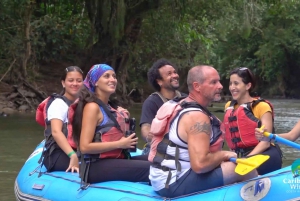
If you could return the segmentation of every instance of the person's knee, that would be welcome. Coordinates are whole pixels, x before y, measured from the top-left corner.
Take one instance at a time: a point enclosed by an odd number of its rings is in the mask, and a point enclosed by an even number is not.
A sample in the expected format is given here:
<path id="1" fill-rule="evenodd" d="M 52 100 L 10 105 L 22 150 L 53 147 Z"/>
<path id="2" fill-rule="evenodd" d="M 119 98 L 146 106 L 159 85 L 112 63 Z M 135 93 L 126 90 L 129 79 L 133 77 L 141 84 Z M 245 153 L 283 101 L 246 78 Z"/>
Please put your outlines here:
<path id="1" fill-rule="evenodd" d="M 231 162 L 225 162 L 221 164 L 222 171 L 223 175 L 223 179 L 224 185 L 225 185 L 229 184 L 246 180 L 257 176 L 257 172 L 256 169 L 255 169 L 247 174 L 245 175 L 240 175 L 235 172 L 236 164 L 235 164 Z"/>

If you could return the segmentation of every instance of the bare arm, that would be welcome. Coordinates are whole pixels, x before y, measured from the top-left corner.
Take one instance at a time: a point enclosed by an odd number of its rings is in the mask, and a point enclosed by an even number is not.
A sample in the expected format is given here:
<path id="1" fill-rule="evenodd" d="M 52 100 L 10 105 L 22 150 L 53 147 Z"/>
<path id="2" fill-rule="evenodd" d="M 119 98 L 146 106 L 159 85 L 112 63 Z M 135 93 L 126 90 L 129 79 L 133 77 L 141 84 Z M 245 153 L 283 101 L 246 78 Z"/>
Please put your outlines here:
<path id="1" fill-rule="evenodd" d="M 149 123 L 143 123 L 141 126 L 141 134 L 143 138 L 144 138 L 146 142 L 151 142 L 153 136 L 154 135 L 150 134 L 150 130 L 151 126 Z"/>
<path id="2" fill-rule="evenodd" d="M 49 122 L 51 122 L 51 125 L 52 135 L 54 139 L 58 145 L 64 152 L 67 155 L 73 151 L 73 149 L 68 142 L 66 137 L 65 136 L 62 132 L 63 122 L 59 119 L 53 119 Z M 71 171 L 72 172 L 79 172 L 79 167 L 78 158 L 76 153 L 73 153 L 72 155 L 71 153 L 69 165 L 66 171 L 67 173 L 70 169 Z"/>
<path id="3" fill-rule="evenodd" d="M 95 133 L 96 127 L 103 119 L 103 115 L 99 107 L 96 103 L 91 102 L 86 104 L 83 111 L 82 127 L 80 141 L 80 149 L 83 154 L 89 153 L 90 154 L 94 154 L 101 153 L 117 149 L 121 149 L 134 148 L 134 145 L 137 144 L 137 138 L 135 138 L 135 133 L 127 137 L 128 138 L 122 137 L 120 140 L 111 142 L 93 142 L 94 135 Z"/>
<path id="4" fill-rule="evenodd" d="M 300 121 L 298 121 L 298 122 L 293 128 L 290 132 L 286 133 L 278 134 L 278 136 L 282 137 L 289 140 L 294 141 L 298 138 L 299 138 L 300 134 Z"/>
<path id="5" fill-rule="evenodd" d="M 266 132 L 272 132 L 273 128 L 273 123 L 272 116 L 271 112 L 267 112 L 262 116 L 261 121 L 263 126 L 264 124 Z M 268 141 L 260 141 L 258 144 L 248 155 L 252 155 L 261 153 L 266 150 L 266 149 L 270 147 L 270 142 Z"/>
<path id="6" fill-rule="evenodd" d="M 66 136 L 62 133 L 63 122 L 59 119 L 51 119 L 51 129 L 52 135 L 54 139 L 58 145 L 66 154 L 66 155 L 73 151 L 72 147 L 70 145 L 67 140 Z M 76 154 L 72 154 L 75 155 L 77 158 Z"/>
<path id="7" fill-rule="evenodd" d="M 226 161 L 231 157 L 236 157 L 236 154 L 234 152 L 224 151 L 219 151 L 212 153 L 210 151 L 210 144 L 211 128 L 210 119 L 206 115 L 201 112 L 197 111 L 193 111 L 185 114 L 181 119 L 179 123 L 179 129 L 178 127 L 180 137 L 184 140 L 186 139 L 188 143 L 188 148 L 190 157 L 191 167 L 196 173 L 204 173 L 209 171 L 215 168 L 220 165 L 222 161 Z"/>

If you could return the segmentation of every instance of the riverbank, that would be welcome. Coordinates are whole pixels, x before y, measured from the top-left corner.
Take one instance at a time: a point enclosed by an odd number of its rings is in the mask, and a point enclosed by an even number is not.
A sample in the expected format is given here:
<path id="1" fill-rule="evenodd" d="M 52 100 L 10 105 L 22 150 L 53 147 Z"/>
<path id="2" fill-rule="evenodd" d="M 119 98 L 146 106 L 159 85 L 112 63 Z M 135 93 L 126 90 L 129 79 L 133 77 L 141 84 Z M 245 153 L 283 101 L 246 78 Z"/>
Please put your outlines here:
<path id="1" fill-rule="evenodd" d="M 34 80 L 29 83 L 25 81 L 17 85 L 10 85 L 5 83 L 5 79 L 0 82 L 0 116 L 2 115 L 18 113 L 34 113 L 39 103 L 51 94 L 54 93 L 59 93 L 62 89 L 60 81 L 61 72 L 63 72 L 66 66 L 70 66 L 72 64 L 64 63 L 51 63 L 45 65 L 41 67 Z M 148 85 L 144 85 L 142 91 L 146 91 L 142 95 L 138 93 L 137 97 L 129 97 L 133 100 L 124 100 L 130 102 L 131 106 L 126 104 L 125 108 L 126 107 L 132 107 L 132 104 L 143 104 L 131 101 L 134 100 L 139 102 L 144 100 L 152 91 Z M 222 96 L 222 99 L 219 103 L 223 104 L 232 99 L 230 95 L 225 95 L 227 96 Z M 262 97 L 268 99 L 284 99 L 286 98 L 280 97 Z M 122 98 L 118 96 L 117 100 L 122 100 Z M 130 99 L 128 96 L 126 98 Z M 218 103 L 213 103 L 214 105 Z"/>
<path id="2" fill-rule="evenodd" d="M 0 81 L 0 115 L 6 114 L 25 113 L 34 113 L 39 103 L 41 102 L 52 93 L 59 93 L 62 89 L 60 81 L 61 75 L 64 70 L 66 66 L 70 66 L 72 64 L 64 63 L 50 63 L 42 66 L 38 72 L 35 72 L 36 74 L 35 78 L 29 82 L 25 81 L 12 85 L 6 83 L 10 83 L 9 82 L 7 77 Z"/>

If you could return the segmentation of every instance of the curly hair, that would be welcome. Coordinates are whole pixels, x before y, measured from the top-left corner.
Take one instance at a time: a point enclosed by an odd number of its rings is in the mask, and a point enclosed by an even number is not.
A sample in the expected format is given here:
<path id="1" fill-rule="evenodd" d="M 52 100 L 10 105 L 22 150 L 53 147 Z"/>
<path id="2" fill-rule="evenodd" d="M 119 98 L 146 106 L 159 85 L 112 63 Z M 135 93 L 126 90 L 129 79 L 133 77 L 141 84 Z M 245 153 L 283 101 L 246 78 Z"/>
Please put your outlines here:
<path id="1" fill-rule="evenodd" d="M 162 59 L 157 60 L 148 71 L 147 75 L 148 79 L 148 81 L 153 88 L 157 91 L 160 91 L 161 89 L 157 82 L 157 79 L 162 79 L 161 74 L 160 76 L 159 70 L 160 68 L 166 65 L 169 65 L 175 68 L 176 70 L 176 68 L 171 62 L 166 59 L 162 58 Z"/>

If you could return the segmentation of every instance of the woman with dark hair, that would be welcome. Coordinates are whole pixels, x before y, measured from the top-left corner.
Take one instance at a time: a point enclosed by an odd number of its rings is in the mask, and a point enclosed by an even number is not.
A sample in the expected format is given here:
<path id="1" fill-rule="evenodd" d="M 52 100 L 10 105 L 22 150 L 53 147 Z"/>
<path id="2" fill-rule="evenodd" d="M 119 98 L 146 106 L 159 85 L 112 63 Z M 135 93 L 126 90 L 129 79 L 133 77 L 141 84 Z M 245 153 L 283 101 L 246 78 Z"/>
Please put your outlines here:
<path id="1" fill-rule="evenodd" d="M 63 87 L 63 91 L 58 95 L 52 95 L 45 107 L 46 115 L 45 126 L 45 130 L 44 134 L 46 138 L 45 147 L 43 154 L 43 162 L 42 164 L 46 166 L 48 172 L 55 171 L 78 171 L 79 166 L 78 159 L 76 152 L 76 145 L 72 138 L 72 130 L 70 126 L 68 115 L 70 107 L 74 102 L 77 98 L 83 84 L 83 72 L 79 67 L 75 66 L 70 66 L 65 69 L 63 74 L 61 78 L 61 83 Z"/>
<path id="2" fill-rule="evenodd" d="M 274 125 L 274 117 L 272 105 L 267 101 L 258 97 L 251 96 L 251 93 L 255 87 L 255 80 L 251 71 L 247 67 L 233 69 L 230 74 L 230 79 L 229 88 L 233 100 L 228 102 L 225 106 L 225 114 L 223 122 L 225 130 L 225 138 L 229 148 L 237 153 L 240 157 L 245 157 L 258 154 L 270 155 L 270 159 L 258 168 L 257 170 L 260 175 L 263 174 L 280 169 L 282 164 L 281 152 L 279 146 L 273 144 L 268 141 L 258 141 L 255 136 L 255 128 L 260 128 L 263 124 L 268 132 L 272 132 Z"/>
<path id="3" fill-rule="evenodd" d="M 73 136 L 80 149 L 81 155 L 80 176 L 85 183 L 92 183 L 118 180 L 122 181 L 143 182 L 148 182 L 150 162 L 147 160 L 147 156 L 130 157 L 128 149 L 133 148 L 137 144 L 138 140 L 134 133 L 130 134 L 129 123 L 129 112 L 125 109 L 121 107 L 113 108 L 109 101 L 109 97 L 116 91 L 117 83 L 116 75 L 113 68 L 105 64 L 99 64 L 93 66 L 88 73 L 84 81 L 85 88 L 82 90 L 73 120 Z"/>

